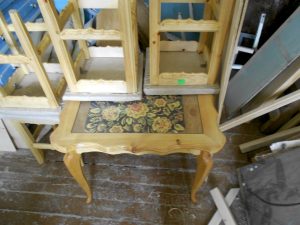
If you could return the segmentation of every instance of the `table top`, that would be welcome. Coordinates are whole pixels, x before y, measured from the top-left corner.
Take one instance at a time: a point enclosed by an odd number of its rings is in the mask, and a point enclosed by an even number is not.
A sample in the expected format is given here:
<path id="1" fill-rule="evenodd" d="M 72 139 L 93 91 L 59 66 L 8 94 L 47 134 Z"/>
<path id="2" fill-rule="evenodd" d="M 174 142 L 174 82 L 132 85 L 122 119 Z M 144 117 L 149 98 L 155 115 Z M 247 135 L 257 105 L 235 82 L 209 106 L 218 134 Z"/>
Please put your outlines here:
<path id="1" fill-rule="evenodd" d="M 214 104 L 214 97 L 211 95 L 203 95 L 195 96 L 147 96 L 140 101 L 128 102 L 67 102 L 61 114 L 61 121 L 58 127 L 51 136 L 51 142 L 57 150 L 66 153 L 72 148 L 81 153 L 84 152 L 99 151 L 111 154 L 129 153 L 136 154 L 167 154 L 181 152 L 185 153 L 200 154 L 201 150 L 210 148 L 213 150 L 215 145 L 223 145 L 225 141 L 224 135 L 219 131 L 217 123 L 217 114 Z"/>

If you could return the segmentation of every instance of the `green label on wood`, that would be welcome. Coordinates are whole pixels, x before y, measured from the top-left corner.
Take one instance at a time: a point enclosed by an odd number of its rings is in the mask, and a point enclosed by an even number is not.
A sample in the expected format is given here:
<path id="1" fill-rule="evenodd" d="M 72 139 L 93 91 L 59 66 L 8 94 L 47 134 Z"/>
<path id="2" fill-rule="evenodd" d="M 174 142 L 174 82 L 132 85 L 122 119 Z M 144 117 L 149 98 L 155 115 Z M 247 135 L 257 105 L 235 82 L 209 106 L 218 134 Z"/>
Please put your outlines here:
<path id="1" fill-rule="evenodd" d="M 185 85 L 185 79 L 178 79 L 177 81 L 178 85 Z"/>

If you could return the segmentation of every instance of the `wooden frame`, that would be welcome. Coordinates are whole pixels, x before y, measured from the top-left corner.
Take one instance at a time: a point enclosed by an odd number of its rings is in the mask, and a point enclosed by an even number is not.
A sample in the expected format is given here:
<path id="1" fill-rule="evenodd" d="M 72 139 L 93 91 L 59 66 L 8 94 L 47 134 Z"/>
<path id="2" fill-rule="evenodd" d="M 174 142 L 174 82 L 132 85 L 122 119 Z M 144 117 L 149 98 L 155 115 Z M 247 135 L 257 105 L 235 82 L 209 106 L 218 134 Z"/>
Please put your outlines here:
<path id="1" fill-rule="evenodd" d="M 235 1 L 231 0 L 213 1 L 215 0 L 205 1 L 189 1 L 185 0 L 170 1 L 154 0 L 150 2 L 150 85 L 157 86 L 174 86 L 178 87 L 185 86 L 187 91 L 191 85 L 195 86 L 198 85 L 198 94 L 203 94 L 202 90 L 216 83 L 220 66 L 222 53 L 231 21 L 231 12 Z M 161 2 L 168 3 L 172 2 L 181 3 L 187 3 L 196 2 L 205 4 L 204 17 L 202 20 L 194 20 L 190 19 L 182 20 L 178 20 L 168 19 L 161 21 Z M 161 41 L 160 32 L 202 32 L 199 42 L 193 41 Z M 209 41 L 209 33 L 212 33 L 213 39 Z"/>
<path id="2" fill-rule="evenodd" d="M 47 38 L 47 33 L 37 48 L 34 45 L 27 29 L 17 12 L 11 9 L 10 13 L 12 25 L 8 26 L 1 12 L 0 13 L 0 28 L 6 41 L 10 48 L 13 55 L 0 55 L 0 63 L 5 64 L 20 65 L 13 76 L 5 87 L 0 87 L 0 107 L 9 108 L 39 108 L 54 109 L 60 107 L 58 101 L 64 88 L 64 79 L 57 73 L 62 71 L 52 68 L 56 65 L 43 64 L 41 60 L 41 56 L 50 43 Z M 16 41 L 8 28 L 8 27 L 13 27 L 24 51 L 25 55 L 21 55 Z M 32 93 L 28 96 L 28 90 L 32 85 L 36 89 L 36 85 L 41 87 L 41 93 Z M 52 79 L 53 81 L 51 72 L 55 72 L 56 86 L 51 83 Z M 20 84 L 20 88 L 15 88 Z"/>
<path id="3" fill-rule="evenodd" d="M 61 115 L 61 121 L 58 127 L 52 134 L 50 138 L 52 146 L 58 151 L 65 154 L 64 160 L 66 165 L 70 172 L 87 194 L 89 203 L 91 200 L 91 190 L 82 172 L 80 161 L 80 154 L 90 152 L 101 152 L 109 154 L 121 154 L 125 153 L 138 155 L 147 154 L 154 154 L 165 155 L 175 153 L 188 153 L 198 155 L 198 163 L 195 180 L 192 189 L 192 200 L 196 202 L 196 192 L 205 181 L 212 167 L 212 155 L 221 150 L 224 145 L 226 140 L 224 135 L 219 130 L 217 124 L 217 112 L 214 106 L 214 95 L 201 95 L 195 97 L 198 102 L 199 111 L 203 129 L 201 133 L 193 134 L 176 134 L 168 133 L 164 134 L 158 133 L 91 133 L 73 132 L 73 128 L 80 108 L 80 102 L 68 102 L 65 107 Z"/>
<path id="4" fill-rule="evenodd" d="M 72 17 L 74 29 L 64 29 L 65 23 L 57 13 L 52 0 L 49 1 L 37 0 L 46 25 L 48 28 L 51 39 L 64 73 L 70 92 L 75 93 L 80 93 L 86 95 L 92 94 L 98 100 L 100 99 L 94 94 L 120 93 L 124 94 L 129 93 L 134 93 L 138 92 L 138 67 L 139 61 L 137 33 L 136 8 L 136 0 L 100 1 L 102 2 L 69 0 L 68 4 L 62 13 Z M 101 11 L 112 8 L 117 10 L 119 16 L 120 30 L 100 30 L 89 28 L 83 30 L 83 21 L 82 23 L 79 9 L 88 7 L 105 8 Z M 113 60 L 122 59 L 124 71 L 123 78 L 114 79 L 105 77 L 91 77 L 83 78 L 80 68 L 86 62 L 87 64 L 89 60 L 96 59 L 100 61 L 111 59 L 114 58 Z M 122 42 L 122 47 L 96 47 L 88 48 L 86 39 L 109 40 L 118 40 Z M 73 61 L 64 41 L 65 40 L 78 40 L 80 50 L 75 61 Z M 81 96 L 80 100 L 84 100 Z"/>

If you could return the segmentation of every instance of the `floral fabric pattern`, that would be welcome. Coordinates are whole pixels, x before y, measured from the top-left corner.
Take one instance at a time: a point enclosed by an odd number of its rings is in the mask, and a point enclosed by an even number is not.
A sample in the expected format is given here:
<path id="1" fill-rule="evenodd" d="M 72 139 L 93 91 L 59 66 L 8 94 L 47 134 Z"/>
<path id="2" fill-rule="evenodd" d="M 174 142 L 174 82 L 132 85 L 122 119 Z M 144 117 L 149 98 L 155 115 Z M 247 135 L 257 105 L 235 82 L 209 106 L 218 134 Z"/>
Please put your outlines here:
<path id="1" fill-rule="evenodd" d="M 93 133 L 179 133 L 184 131 L 184 118 L 182 102 L 182 96 L 146 96 L 141 101 L 129 102 L 92 102 L 89 110 L 85 126 L 86 132 Z"/>

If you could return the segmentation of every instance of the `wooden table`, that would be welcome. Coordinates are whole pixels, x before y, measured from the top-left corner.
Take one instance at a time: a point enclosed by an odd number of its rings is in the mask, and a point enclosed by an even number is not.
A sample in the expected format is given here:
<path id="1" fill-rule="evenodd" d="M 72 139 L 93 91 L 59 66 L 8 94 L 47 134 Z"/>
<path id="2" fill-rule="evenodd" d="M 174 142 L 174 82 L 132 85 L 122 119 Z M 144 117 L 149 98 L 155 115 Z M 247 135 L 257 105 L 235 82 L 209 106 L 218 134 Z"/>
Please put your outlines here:
<path id="1" fill-rule="evenodd" d="M 197 168 L 191 194 L 192 201 L 196 203 L 196 193 L 206 179 L 213 165 L 212 155 L 221 150 L 225 143 L 225 136 L 219 131 L 217 123 L 217 112 L 214 106 L 214 97 L 211 95 L 193 96 L 171 97 L 165 96 L 148 96 L 149 102 L 154 105 L 146 105 L 142 102 L 124 103 L 125 106 L 120 103 L 120 106 L 106 103 L 76 102 L 67 102 L 61 115 L 61 121 L 59 127 L 51 134 L 51 143 L 57 151 L 64 153 L 64 162 L 69 171 L 82 188 L 87 193 L 87 202 L 91 201 L 92 195 L 91 190 L 83 174 L 81 164 L 81 154 L 89 152 L 100 152 L 110 154 L 120 154 L 125 153 L 138 155 L 147 154 L 154 154 L 165 155 L 175 153 L 187 153 L 197 155 Z M 125 126 L 113 125 L 115 122 L 123 124 Z M 99 108 L 95 107 L 90 106 L 98 104 Z M 147 125 L 142 125 L 144 120 Z"/>

